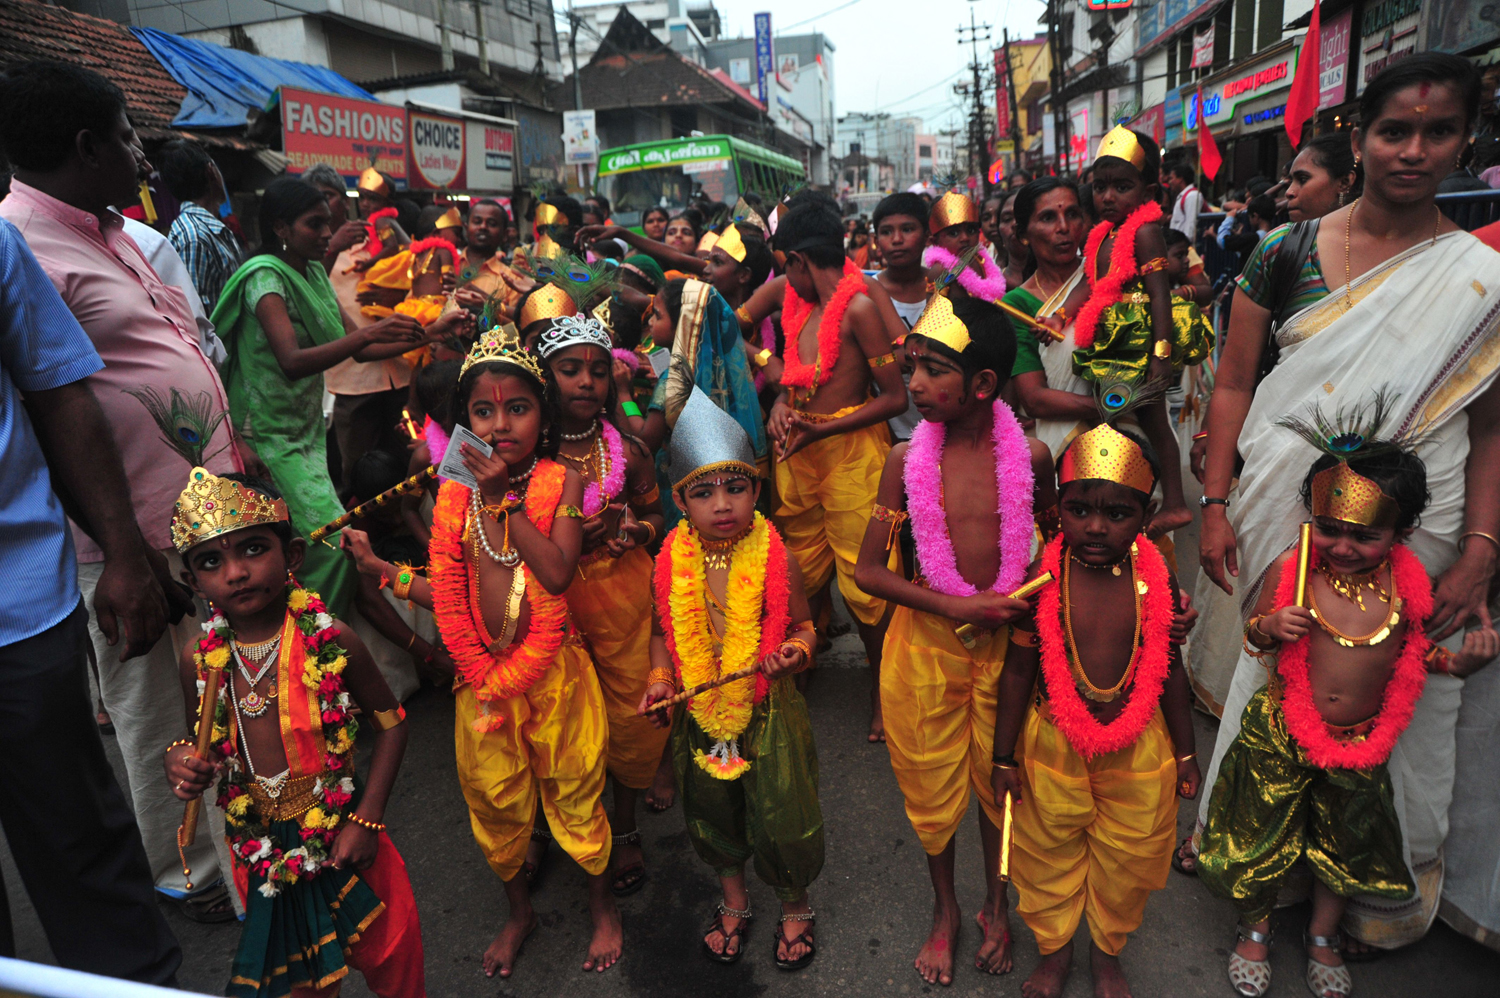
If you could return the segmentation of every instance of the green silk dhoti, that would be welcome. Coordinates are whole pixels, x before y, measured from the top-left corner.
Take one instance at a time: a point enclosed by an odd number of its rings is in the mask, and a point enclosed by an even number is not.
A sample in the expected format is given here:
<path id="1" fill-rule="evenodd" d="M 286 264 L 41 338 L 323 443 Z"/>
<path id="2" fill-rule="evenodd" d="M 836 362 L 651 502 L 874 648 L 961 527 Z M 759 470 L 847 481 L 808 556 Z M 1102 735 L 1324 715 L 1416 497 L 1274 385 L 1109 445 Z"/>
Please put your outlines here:
<path id="1" fill-rule="evenodd" d="M 1120 301 L 1104 309 L 1097 324 L 1094 341 L 1089 347 L 1074 349 L 1073 370 L 1079 376 L 1099 385 L 1120 381 L 1131 382 L 1144 377 L 1154 346 L 1155 335 L 1151 317 L 1149 297 L 1140 279 L 1128 282 Z M 1214 333 L 1197 305 L 1175 297 L 1171 301 L 1172 312 L 1171 361 L 1174 371 L 1203 362 L 1214 347 Z"/>
<path id="2" fill-rule="evenodd" d="M 738 741 L 739 754 L 752 765 L 736 779 L 723 781 L 703 770 L 694 760 L 695 750 L 707 754 L 716 741 L 704 732 L 686 709 L 677 711 L 671 741 L 675 770 L 690 838 L 698 855 L 722 877 L 739 874 L 747 860 L 753 858 L 756 873 L 784 902 L 801 900 L 824 863 L 824 826 L 818 799 L 818 764 L 807 705 L 789 676 L 774 681 L 764 701 L 754 706 L 750 721 Z"/>
<path id="3" fill-rule="evenodd" d="M 1265 920 L 1274 908 L 1280 884 L 1297 860 L 1304 858 L 1321 882 L 1339 896 L 1370 895 L 1394 899 L 1409 899 L 1416 889 L 1407 867 L 1390 777 L 1384 764 L 1365 770 L 1323 769 L 1313 765 L 1287 731 L 1280 702 L 1264 687 L 1251 698 L 1242 716 L 1240 732 L 1223 757 L 1210 801 L 1197 864 L 1198 876 L 1212 893 L 1234 902 L 1246 924 Z"/>

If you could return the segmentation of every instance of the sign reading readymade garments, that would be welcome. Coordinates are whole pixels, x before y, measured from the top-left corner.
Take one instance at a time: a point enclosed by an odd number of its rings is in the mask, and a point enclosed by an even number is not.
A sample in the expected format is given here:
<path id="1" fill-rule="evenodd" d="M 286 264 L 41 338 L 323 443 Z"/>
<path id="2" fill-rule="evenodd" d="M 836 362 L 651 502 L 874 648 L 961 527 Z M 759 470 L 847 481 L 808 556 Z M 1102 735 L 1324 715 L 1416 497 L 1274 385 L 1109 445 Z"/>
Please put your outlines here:
<path id="1" fill-rule="evenodd" d="M 466 159 L 465 122 L 461 119 L 410 109 L 409 116 L 411 183 L 412 188 L 457 190 L 466 189 L 468 185 L 465 175 Z"/>
<path id="2" fill-rule="evenodd" d="M 355 180 L 363 170 L 372 165 L 404 187 L 407 179 L 407 113 L 403 107 L 283 87 L 280 91 L 283 149 L 288 161 L 288 173 L 299 174 L 318 162 L 330 163 L 344 178 Z"/>
<path id="3" fill-rule="evenodd" d="M 600 176 L 669 167 L 679 167 L 685 172 L 693 172 L 708 168 L 695 165 L 706 160 L 730 160 L 732 153 L 727 141 L 718 139 L 674 140 L 652 145 L 640 145 L 602 153 L 599 170 Z"/>

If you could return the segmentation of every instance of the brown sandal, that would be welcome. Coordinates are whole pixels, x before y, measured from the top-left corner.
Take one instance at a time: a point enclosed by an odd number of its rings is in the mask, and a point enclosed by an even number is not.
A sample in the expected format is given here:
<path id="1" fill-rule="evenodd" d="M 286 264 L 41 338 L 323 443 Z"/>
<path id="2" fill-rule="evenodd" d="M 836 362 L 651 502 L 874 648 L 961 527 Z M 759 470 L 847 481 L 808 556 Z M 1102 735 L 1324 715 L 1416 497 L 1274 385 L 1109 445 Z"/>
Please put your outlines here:
<path id="1" fill-rule="evenodd" d="M 705 938 L 702 946 L 710 959 L 726 965 L 737 963 L 744 954 L 744 938 L 752 917 L 752 909 L 748 907 L 742 911 L 731 908 L 722 900 L 717 905 L 714 920 L 705 934 L 716 931 L 725 938 L 724 951 L 720 953 L 714 952 Z M 726 928 L 723 921 L 726 916 L 740 919 L 740 924 L 732 930 Z M 739 941 L 733 953 L 729 951 L 730 944 Z"/>
<path id="2" fill-rule="evenodd" d="M 814 922 L 817 914 L 811 910 L 805 913 L 782 914 L 778 922 L 778 926 L 773 939 L 773 958 L 778 969 L 785 971 L 796 971 L 804 968 L 810 964 L 816 955 L 816 948 L 814 942 L 814 926 L 810 924 L 794 938 L 786 939 L 780 930 L 780 924 L 790 921 Z M 800 958 L 783 960 L 780 955 L 784 944 L 786 952 L 790 952 L 799 943 L 807 947 L 807 952 Z"/>

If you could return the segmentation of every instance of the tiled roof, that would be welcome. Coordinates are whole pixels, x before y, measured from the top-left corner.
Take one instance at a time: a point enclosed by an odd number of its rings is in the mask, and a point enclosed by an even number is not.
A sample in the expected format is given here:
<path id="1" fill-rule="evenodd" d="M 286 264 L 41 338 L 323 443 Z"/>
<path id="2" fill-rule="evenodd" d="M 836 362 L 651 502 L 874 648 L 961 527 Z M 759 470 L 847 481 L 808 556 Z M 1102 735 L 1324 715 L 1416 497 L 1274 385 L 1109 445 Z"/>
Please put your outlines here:
<path id="1" fill-rule="evenodd" d="M 78 13 L 34 0 L 0 0 L 0 68 L 36 59 L 49 59 L 81 65 L 111 79 L 125 92 L 132 120 L 144 138 L 157 138 L 179 134 L 170 128 L 186 92 L 127 29 L 112 21 Z"/>

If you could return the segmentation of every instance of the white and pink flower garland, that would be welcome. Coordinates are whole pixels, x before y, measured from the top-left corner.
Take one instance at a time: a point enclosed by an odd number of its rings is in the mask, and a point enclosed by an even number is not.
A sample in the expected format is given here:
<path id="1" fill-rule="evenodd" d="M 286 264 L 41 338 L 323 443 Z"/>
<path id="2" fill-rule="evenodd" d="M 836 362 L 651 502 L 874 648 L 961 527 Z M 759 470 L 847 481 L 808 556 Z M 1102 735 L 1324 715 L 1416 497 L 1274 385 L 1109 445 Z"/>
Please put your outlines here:
<path id="1" fill-rule="evenodd" d="M 904 485 L 921 570 L 931 589 L 949 596 L 975 596 L 980 591 L 959 573 L 942 498 L 941 464 L 946 432 L 945 423 L 924 421 L 914 429 L 905 462 Z M 1023 581 L 1030 561 L 1034 529 L 1033 505 L 1034 478 L 1028 441 L 1011 408 L 997 398 L 992 409 L 997 511 L 1001 519 L 998 540 L 1000 563 L 991 591 L 1003 594 L 1014 591 Z"/>
<path id="2" fill-rule="evenodd" d="M 982 262 L 985 272 L 982 277 L 973 270 L 972 266 L 965 266 L 959 274 L 958 282 L 971 297 L 988 302 L 997 302 L 1006 294 L 1007 286 L 1003 272 L 987 252 L 981 249 L 974 259 Z M 946 270 L 957 264 L 957 256 L 938 246 L 930 244 L 924 252 L 923 260 L 924 266 L 931 267 L 936 266 Z"/>
<path id="3" fill-rule="evenodd" d="M 627 461 L 625 457 L 622 437 L 618 430 L 608 421 L 601 419 L 601 437 L 607 453 L 607 469 L 603 471 L 603 482 L 588 482 L 584 495 L 583 510 L 586 517 L 591 517 L 600 513 L 611 499 L 619 494 L 624 485 Z"/>

